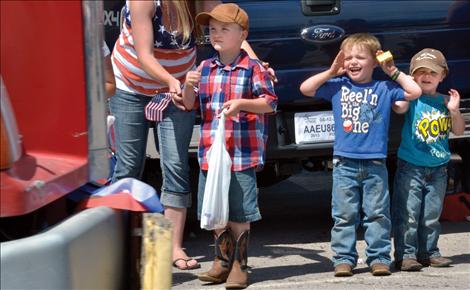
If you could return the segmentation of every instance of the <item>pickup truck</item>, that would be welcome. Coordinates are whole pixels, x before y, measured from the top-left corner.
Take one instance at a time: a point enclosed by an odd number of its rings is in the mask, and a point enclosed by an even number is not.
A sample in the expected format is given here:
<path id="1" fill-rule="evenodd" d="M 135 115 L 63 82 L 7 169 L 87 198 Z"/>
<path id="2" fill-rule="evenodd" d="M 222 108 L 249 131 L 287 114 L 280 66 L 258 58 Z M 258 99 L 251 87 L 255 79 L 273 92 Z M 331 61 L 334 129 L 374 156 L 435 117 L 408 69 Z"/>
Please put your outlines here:
<path id="1" fill-rule="evenodd" d="M 300 83 L 311 75 L 327 69 L 338 52 L 341 41 L 350 34 L 361 32 L 369 32 L 378 37 L 384 50 L 390 50 L 399 69 L 407 72 L 411 57 L 423 48 L 430 47 L 441 50 L 447 58 L 450 70 L 450 74 L 440 87 L 440 92 L 447 92 L 449 88 L 456 88 L 462 96 L 461 109 L 467 124 L 464 136 L 452 139 L 452 148 L 456 153 L 453 159 L 462 161 L 466 174 L 470 174 L 468 153 L 463 148 L 469 148 L 470 124 L 470 52 L 470 2 L 449 0 L 437 1 L 404 1 L 310 0 L 270 1 L 241 0 L 228 2 L 235 2 L 248 12 L 250 19 L 250 28 L 248 40 L 260 59 L 268 62 L 276 71 L 279 81 L 275 87 L 279 100 L 278 113 L 270 117 L 270 128 L 267 149 L 267 163 L 264 170 L 258 174 L 260 186 L 272 184 L 299 171 L 303 168 L 310 170 L 327 168 L 332 154 L 333 139 L 331 105 L 321 100 L 304 97 L 299 90 Z M 108 43 L 112 48 L 119 31 L 119 13 L 124 1 L 107 1 L 105 5 L 105 30 Z M 393 171 L 394 157 L 400 141 L 400 134 L 403 121 L 403 117 L 393 114 L 389 134 L 389 162 Z M 203 46 L 199 47 L 198 58 L 203 59 L 211 56 L 213 52 L 206 36 Z M 198 131 L 196 124 L 190 150 L 194 153 L 197 145 Z M 374 73 L 374 77 L 380 79 L 388 78 L 378 68 Z M 152 156 L 152 146 L 148 152 Z"/>

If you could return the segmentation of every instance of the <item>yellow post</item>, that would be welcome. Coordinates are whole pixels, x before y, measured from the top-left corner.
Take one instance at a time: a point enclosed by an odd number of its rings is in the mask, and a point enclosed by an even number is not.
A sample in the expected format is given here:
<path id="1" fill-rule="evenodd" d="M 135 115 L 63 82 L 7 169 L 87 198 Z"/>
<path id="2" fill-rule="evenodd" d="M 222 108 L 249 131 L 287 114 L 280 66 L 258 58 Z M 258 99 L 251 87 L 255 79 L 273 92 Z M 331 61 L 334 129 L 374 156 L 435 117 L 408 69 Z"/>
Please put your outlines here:
<path id="1" fill-rule="evenodd" d="M 172 285 L 172 266 L 171 262 L 172 256 L 172 226 L 171 222 L 160 214 L 156 213 L 145 213 L 143 216 L 143 224 L 142 254 L 141 263 L 142 267 L 141 276 L 141 281 L 142 289 L 149 290 L 159 290 L 170 289 Z"/>

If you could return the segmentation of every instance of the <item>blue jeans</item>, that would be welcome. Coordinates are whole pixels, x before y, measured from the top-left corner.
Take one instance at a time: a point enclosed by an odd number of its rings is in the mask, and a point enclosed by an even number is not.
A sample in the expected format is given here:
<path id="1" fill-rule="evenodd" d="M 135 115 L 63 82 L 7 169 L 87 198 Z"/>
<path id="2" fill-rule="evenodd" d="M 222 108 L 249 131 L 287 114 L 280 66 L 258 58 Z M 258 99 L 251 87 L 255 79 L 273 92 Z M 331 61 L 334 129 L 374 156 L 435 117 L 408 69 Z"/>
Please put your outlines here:
<path id="1" fill-rule="evenodd" d="M 392 206 L 392 211 L 394 234 L 394 243 L 395 249 L 394 256 L 396 261 L 400 261 L 404 259 L 424 259 L 441 256 L 437 245 L 440 232 L 440 225 L 439 220 L 442 209 L 447 183 L 447 164 L 436 167 L 427 167 L 417 166 L 400 159 L 397 164 L 397 170 L 394 181 L 394 192 Z"/>
<path id="2" fill-rule="evenodd" d="M 161 192 L 161 201 L 163 205 L 182 208 L 191 206 L 190 182 L 188 158 L 188 150 L 195 118 L 195 111 L 187 112 L 177 109 L 171 102 L 163 113 L 163 120 L 156 124 L 155 136 L 159 149 L 163 180 Z M 127 176 L 140 179 L 143 171 L 146 153 L 147 139 L 150 122 L 145 117 L 144 110 L 151 98 L 143 95 L 126 92 L 118 89 L 115 94 L 110 100 L 110 110 L 116 119 L 114 125 L 116 140 L 116 153 L 117 161 L 112 179 L 112 183 Z"/>
<path id="3" fill-rule="evenodd" d="M 390 201 L 388 189 L 388 177 L 385 159 L 353 159 L 339 156 L 335 156 L 333 160 L 332 216 L 334 223 L 331 233 L 331 247 L 334 252 L 333 261 L 335 266 L 342 263 L 347 263 L 354 267 L 357 263 L 358 256 L 356 248 L 356 231 L 361 222 L 365 230 L 365 240 L 367 244 L 366 252 L 367 258 L 366 262 L 370 266 L 376 263 L 383 263 L 389 265 L 391 261 L 390 255 L 391 245 L 390 234 L 391 230 L 390 211 Z"/>

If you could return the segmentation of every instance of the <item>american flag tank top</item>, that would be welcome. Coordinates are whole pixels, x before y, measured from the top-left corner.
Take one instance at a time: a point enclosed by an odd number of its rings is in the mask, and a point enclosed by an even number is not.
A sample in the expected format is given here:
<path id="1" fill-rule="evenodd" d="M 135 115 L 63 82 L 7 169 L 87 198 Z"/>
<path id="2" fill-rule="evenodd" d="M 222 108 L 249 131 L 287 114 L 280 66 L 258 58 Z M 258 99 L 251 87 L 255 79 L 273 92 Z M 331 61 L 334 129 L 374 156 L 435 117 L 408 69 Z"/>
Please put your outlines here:
<path id="1" fill-rule="evenodd" d="M 132 35 L 132 27 L 128 2 L 126 2 L 125 9 L 125 20 L 119 37 L 115 44 L 112 55 L 112 61 L 116 82 L 117 88 L 126 91 L 150 96 L 154 96 L 158 92 L 163 92 L 167 91 L 167 84 L 158 82 L 148 75 L 142 68 L 137 59 L 137 54 L 134 45 L 134 41 Z M 154 1 L 155 7 L 155 13 L 152 22 L 154 33 L 154 56 L 163 67 L 174 77 L 183 82 L 186 74 L 190 69 L 195 69 L 196 55 L 196 51 L 194 37 L 185 43 L 182 43 L 182 37 L 174 31 L 167 31 L 162 22 L 162 10 L 161 1 Z"/>

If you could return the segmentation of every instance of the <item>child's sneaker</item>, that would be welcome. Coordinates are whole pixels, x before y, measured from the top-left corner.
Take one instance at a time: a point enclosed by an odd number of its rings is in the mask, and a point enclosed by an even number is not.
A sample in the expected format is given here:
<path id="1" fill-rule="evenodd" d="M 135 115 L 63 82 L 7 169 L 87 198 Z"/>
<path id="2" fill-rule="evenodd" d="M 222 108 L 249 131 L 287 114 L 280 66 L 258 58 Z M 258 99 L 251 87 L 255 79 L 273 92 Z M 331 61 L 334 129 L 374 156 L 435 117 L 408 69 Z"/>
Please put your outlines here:
<path id="1" fill-rule="evenodd" d="M 371 266 L 371 271 L 373 276 L 386 276 L 391 275 L 390 269 L 389 265 L 382 263 L 376 263 Z"/>
<path id="2" fill-rule="evenodd" d="M 419 263 L 416 259 L 404 259 L 401 261 L 396 262 L 396 269 L 398 269 L 402 271 L 418 271 L 422 269 L 423 265 Z"/>
<path id="3" fill-rule="evenodd" d="M 438 257 L 432 257 L 428 259 L 421 260 L 419 261 L 423 266 L 440 267 L 449 267 L 452 262 L 453 261 L 449 259 L 441 256 L 436 256 Z"/>
<path id="4" fill-rule="evenodd" d="M 353 275 L 352 271 L 352 267 L 350 264 L 344 263 L 342 263 L 335 266 L 334 273 L 335 271 L 334 276 L 337 277 L 346 277 L 351 276 Z"/>

